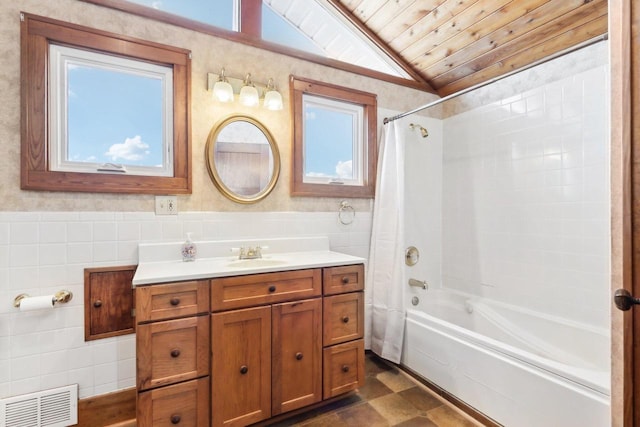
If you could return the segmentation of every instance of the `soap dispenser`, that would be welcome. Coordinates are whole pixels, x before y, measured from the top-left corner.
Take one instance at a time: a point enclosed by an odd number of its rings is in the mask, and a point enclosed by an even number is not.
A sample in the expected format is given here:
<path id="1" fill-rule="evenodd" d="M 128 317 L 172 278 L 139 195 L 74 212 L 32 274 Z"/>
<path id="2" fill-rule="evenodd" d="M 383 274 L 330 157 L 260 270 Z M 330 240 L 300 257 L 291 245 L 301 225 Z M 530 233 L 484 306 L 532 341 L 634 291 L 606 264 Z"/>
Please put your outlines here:
<path id="1" fill-rule="evenodd" d="M 191 236 L 192 233 L 188 232 L 186 241 L 182 244 L 182 256 L 184 262 L 190 262 L 195 261 L 196 257 L 197 249 L 195 243 L 192 241 Z"/>

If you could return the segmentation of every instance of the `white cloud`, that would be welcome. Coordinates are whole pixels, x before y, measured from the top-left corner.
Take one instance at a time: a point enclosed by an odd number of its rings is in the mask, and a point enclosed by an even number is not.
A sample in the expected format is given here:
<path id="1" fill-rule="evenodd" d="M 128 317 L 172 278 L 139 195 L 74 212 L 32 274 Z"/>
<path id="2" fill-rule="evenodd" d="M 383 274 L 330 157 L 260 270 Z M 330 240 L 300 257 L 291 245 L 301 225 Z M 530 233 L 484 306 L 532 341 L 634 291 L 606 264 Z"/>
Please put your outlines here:
<path id="1" fill-rule="evenodd" d="M 124 143 L 115 144 L 111 146 L 105 155 L 110 157 L 112 161 L 117 161 L 120 159 L 131 161 L 137 161 L 142 159 L 146 155 L 150 154 L 149 145 L 142 141 L 141 136 L 138 135 L 132 138 L 126 138 Z"/>
<path id="2" fill-rule="evenodd" d="M 343 162 L 339 160 L 335 168 L 336 174 L 337 174 L 339 178 L 346 179 L 352 179 L 353 177 L 352 166 L 352 161 L 351 160 Z"/>
<path id="3" fill-rule="evenodd" d="M 162 5 L 162 1 L 153 1 L 152 4 L 152 8 L 157 9 L 161 9 Z"/>
<path id="4" fill-rule="evenodd" d="M 308 172 L 307 171 L 306 176 L 310 177 L 323 178 L 328 178 L 332 176 L 330 175 L 319 172 Z"/>

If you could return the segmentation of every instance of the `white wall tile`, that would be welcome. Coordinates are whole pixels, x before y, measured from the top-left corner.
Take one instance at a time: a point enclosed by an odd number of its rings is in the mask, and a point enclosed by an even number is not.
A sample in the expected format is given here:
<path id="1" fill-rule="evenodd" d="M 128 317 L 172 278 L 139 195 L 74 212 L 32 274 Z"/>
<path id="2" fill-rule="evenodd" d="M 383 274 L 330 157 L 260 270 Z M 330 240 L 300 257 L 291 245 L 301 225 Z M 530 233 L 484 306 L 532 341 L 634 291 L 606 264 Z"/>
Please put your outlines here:
<path id="1" fill-rule="evenodd" d="M 67 224 L 63 222 L 43 222 L 38 224 L 39 234 L 39 243 L 62 243 L 66 242 L 67 234 Z"/>
<path id="2" fill-rule="evenodd" d="M 26 368 L 16 371 L 16 377 L 5 378 L 0 375 L 0 397 L 38 390 L 42 387 L 77 382 L 81 399 L 135 385 L 135 335 L 88 342 L 84 341 L 83 285 L 85 268 L 109 265 L 137 263 L 137 244 L 142 241 L 182 241 L 186 229 L 196 230 L 206 238 L 235 237 L 299 235 L 331 235 L 333 249 L 364 257 L 368 256 L 368 235 L 371 223 L 371 213 L 358 212 L 356 221 L 348 228 L 337 223 L 337 212 L 316 213 L 292 212 L 258 213 L 238 212 L 229 213 L 211 212 L 182 213 L 173 218 L 157 217 L 151 213 L 78 212 L 72 213 L 40 212 L 22 213 L 0 213 L 0 295 L 7 304 L 0 304 L 0 366 L 6 366 L 11 374 L 19 362 Z M 75 297 L 68 305 L 45 311 L 20 313 L 9 303 L 17 293 L 26 292 L 32 295 L 45 295 L 61 289 L 70 289 Z M 55 372 L 55 366 L 63 366 L 61 371 Z"/>
<path id="3" fill-rule="evenodd" d="M 609 195 L 607 95 L 607 67 L 600 65 L 592 69 L 502 100 L 499 105 L 510 110 L 510 118 L 498 119 L 484 106 L 444 120 L 442 234 L 442 275 L 444 284 L 449 287 L 514 303 L 526 300 L 537 309 L 606 328 L 608 320 L 601 314 L 608 310 L 608 298 L 600 298 L 581 285 L 592 270 L 602 280 L 601 289 L 606 288 L 609 253 Z M 581 301 L 580 306 L 556 301 L 557 295 L 572 295 Z M 487 280 L 494 286 L 486 288 Z M 583 304 L 591 308 L 584 311 Z M 544 111 L 544 121 L 539 112 Z"/>
<path id="4" fill-rule="evenodd" d="M 28 222 L 15 222 L 10 225 L 10 242 L 15 245 L 18 244 L 25 244 L 38 243 L 38 227 L 32 223 Z"/>
<path id="5" fill-rule="evenodd" d="M 80 242 L 91 242 L 93 239 L 93 224 L 90 222 L 71 222 L 67 224 L 67 242 L 73 243 Z"/>

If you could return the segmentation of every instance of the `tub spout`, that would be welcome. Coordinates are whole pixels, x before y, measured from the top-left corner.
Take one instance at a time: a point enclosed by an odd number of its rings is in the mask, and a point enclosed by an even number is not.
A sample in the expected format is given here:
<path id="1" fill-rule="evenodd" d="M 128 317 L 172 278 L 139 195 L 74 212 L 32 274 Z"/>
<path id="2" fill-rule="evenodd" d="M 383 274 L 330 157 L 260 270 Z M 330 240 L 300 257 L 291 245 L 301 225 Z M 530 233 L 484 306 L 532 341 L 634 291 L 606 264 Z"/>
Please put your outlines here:
<path id="1" fill-rule="evenodd" d="M 417 287 L 419 287 L 426 290 L 428 287 L 428 285 L 426 281 L 421 281 L 416 279 L 410 278 L 408 282 L 410 286 Z"/>

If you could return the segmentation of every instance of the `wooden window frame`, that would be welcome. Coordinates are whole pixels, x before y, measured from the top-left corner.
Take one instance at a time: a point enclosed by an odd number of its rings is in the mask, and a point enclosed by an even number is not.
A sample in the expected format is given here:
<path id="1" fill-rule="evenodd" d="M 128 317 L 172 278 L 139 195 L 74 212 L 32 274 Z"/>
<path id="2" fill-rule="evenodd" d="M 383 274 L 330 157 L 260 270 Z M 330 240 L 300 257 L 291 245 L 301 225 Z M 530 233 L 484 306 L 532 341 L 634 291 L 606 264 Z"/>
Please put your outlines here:
<path id="1" fill-rule="evenodd" d="M 291 191 L 291 196 L 374 198 L 375 194 L 375 189 L 377 154 L 377 96 L 373 94 L 335 85 L 294 76 L 290 76 L 291 107 L 293 130 L 292 158 Z M 304 183 L 304 137 L 303 94 L 313 95 L 333 100 L 360 105 L 364 108 L 364 121 L 365 127 L 363 131 L 364 141 L 362 165 L 363 185 L 340 185 L 309 183 Z"/>
<path id="2" fill-rule="evenodd" d="M 28 14 L 21 13 L 21 189 L 26 190 L 145 194 L 191 194 L 190 90 L 191 62 L 189 50 L 164 45 Z M 146 61 L 173 68 L 173 127 L 173 156 L 174 172 L 172 177 L 53 171 L 49 168 L 49 145 L 48 88 L 49 72 L 48 67 L 49 47 L 52 43 L 124 57 L 135 60 Z"/>

